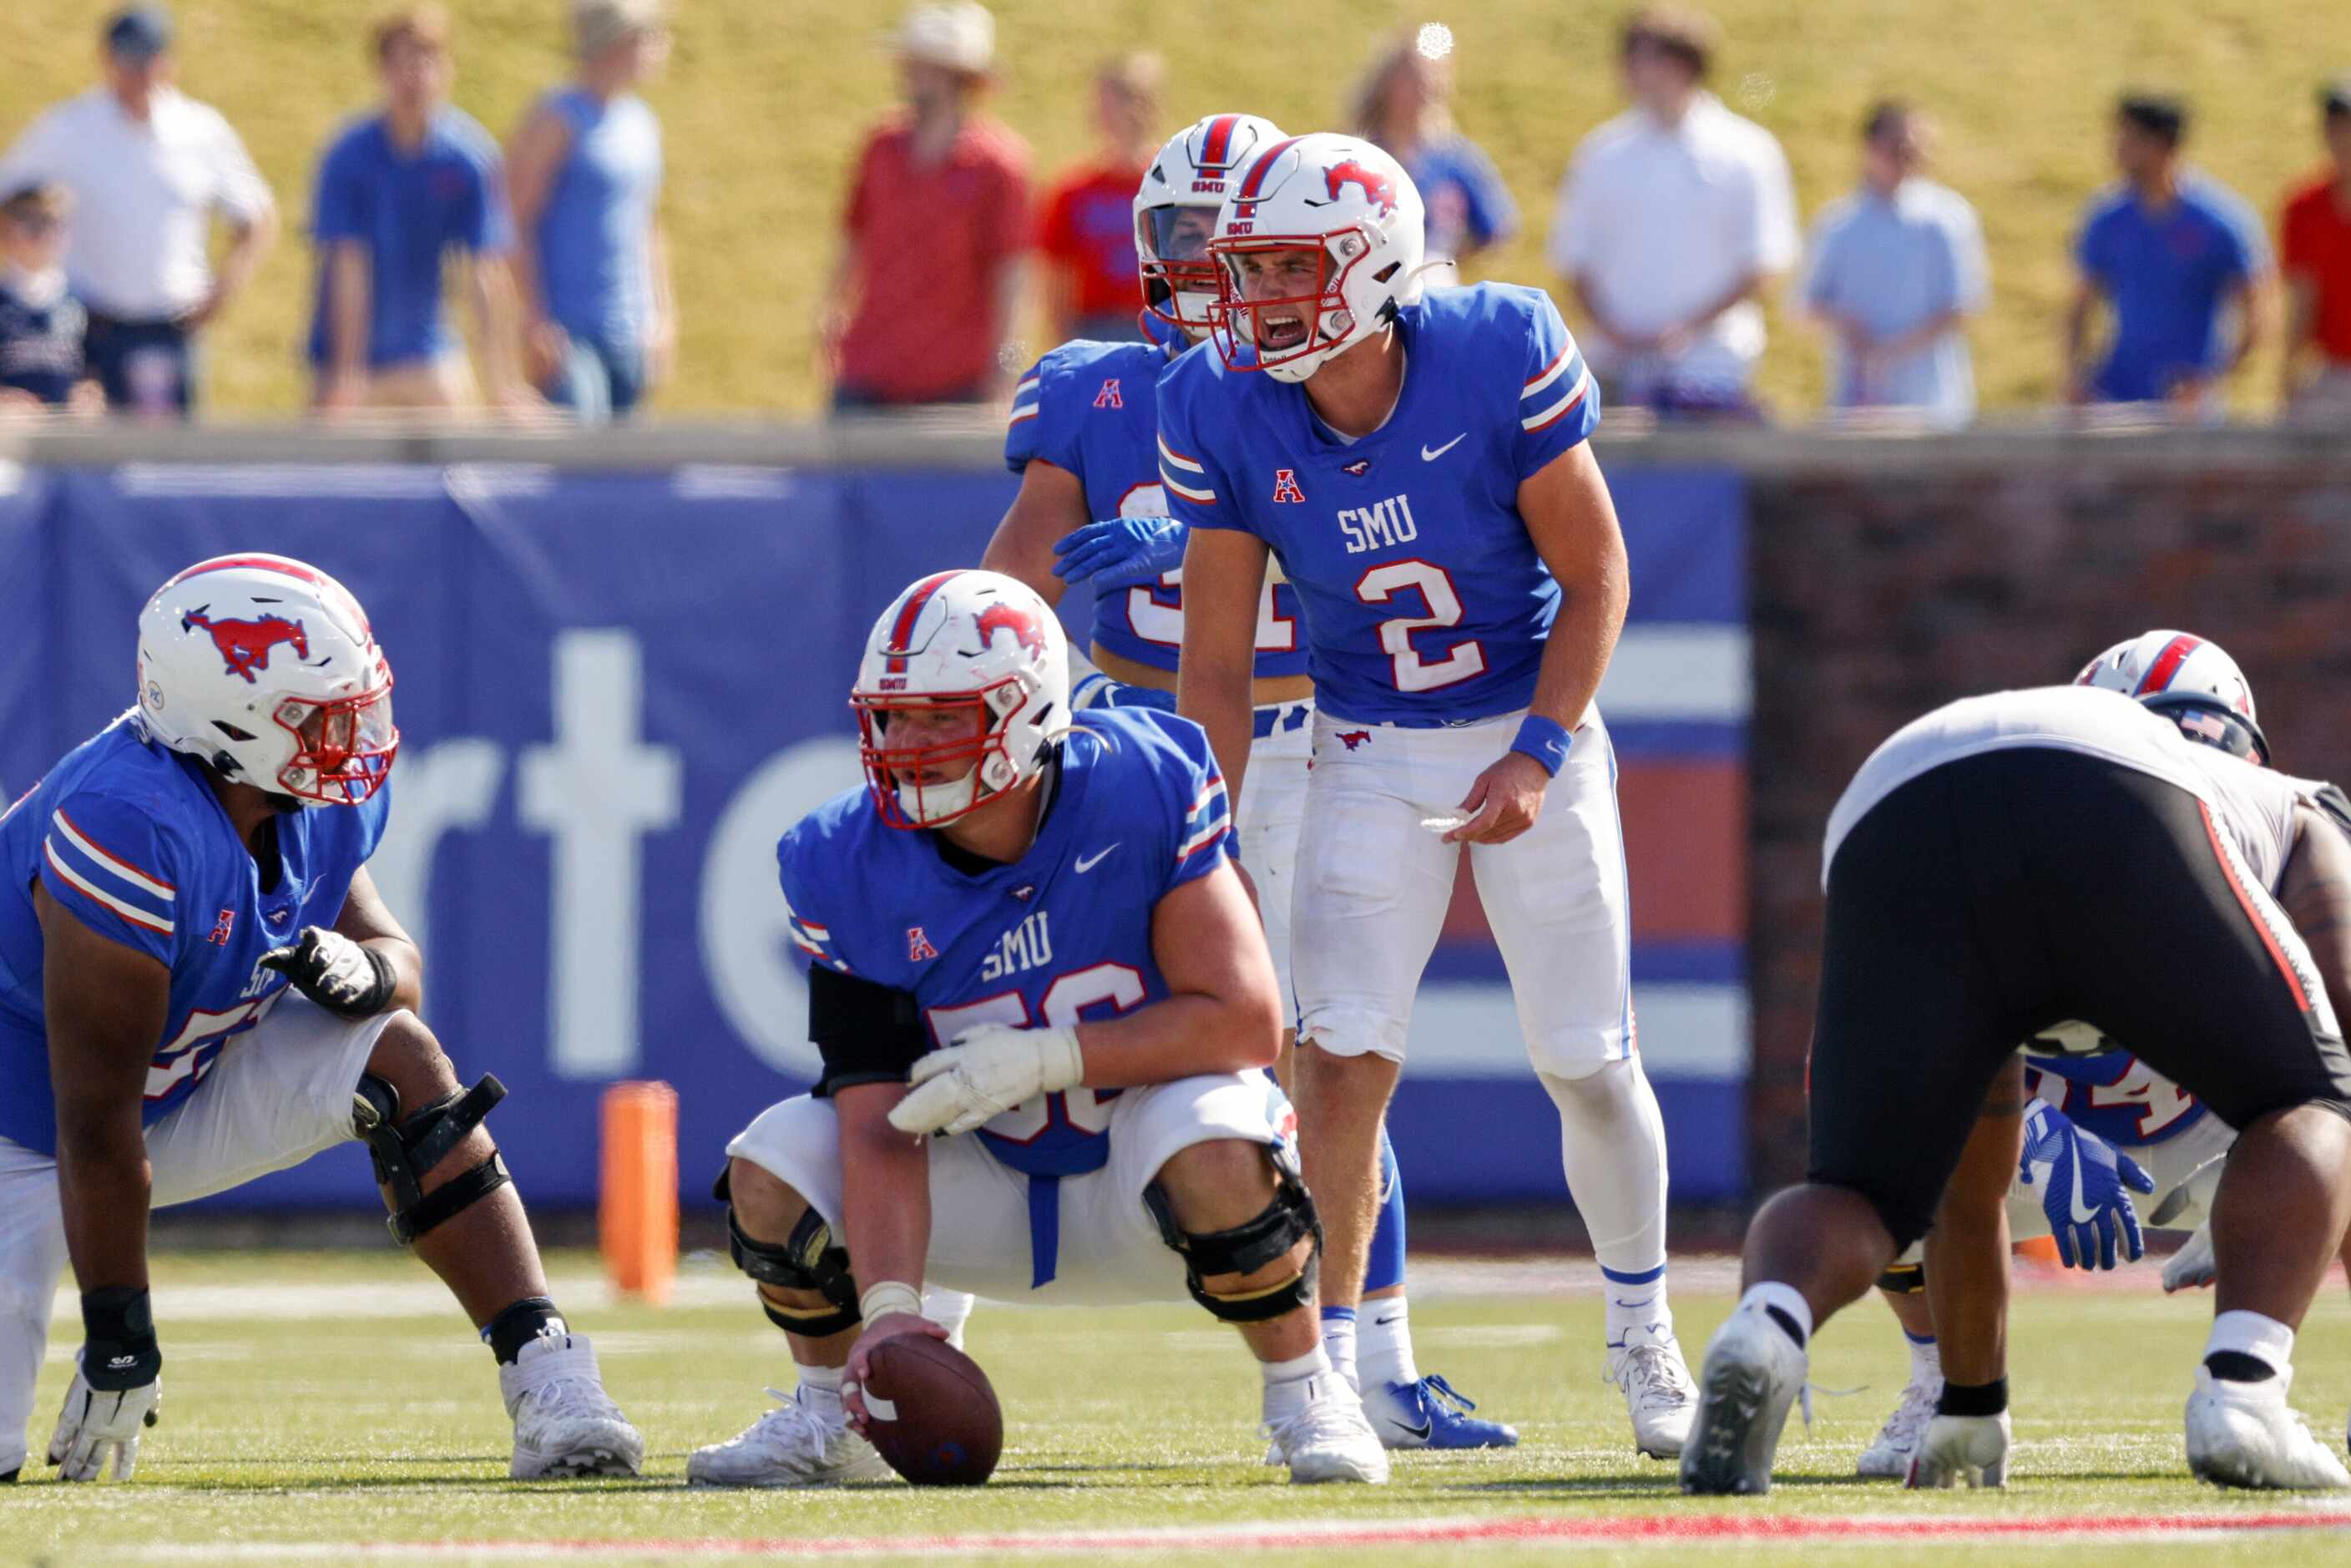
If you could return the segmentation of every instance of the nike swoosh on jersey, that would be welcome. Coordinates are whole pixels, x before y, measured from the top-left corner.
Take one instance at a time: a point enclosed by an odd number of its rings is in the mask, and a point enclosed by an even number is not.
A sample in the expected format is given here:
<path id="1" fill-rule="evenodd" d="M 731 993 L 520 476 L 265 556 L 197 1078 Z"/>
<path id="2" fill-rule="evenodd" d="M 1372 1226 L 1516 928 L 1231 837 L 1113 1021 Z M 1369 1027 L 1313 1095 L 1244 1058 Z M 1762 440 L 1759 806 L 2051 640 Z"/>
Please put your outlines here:
<path id="1" fill-rule="evenodd" d="M 1074 862 L 1075 871 L 1080 874 L 1085 873 L 1121 845 L 1118 841 L 1090 856 L 1081 856 Z"/>
<path id="2" fill-rule="evenodd" d="M 1441 445 L 1432 449 L 1425 444 L 1421 450 L 1421 455 L 1424 461 L 1433 461 L 1441 456 L 1466 438 L 1466 431 Z"/>

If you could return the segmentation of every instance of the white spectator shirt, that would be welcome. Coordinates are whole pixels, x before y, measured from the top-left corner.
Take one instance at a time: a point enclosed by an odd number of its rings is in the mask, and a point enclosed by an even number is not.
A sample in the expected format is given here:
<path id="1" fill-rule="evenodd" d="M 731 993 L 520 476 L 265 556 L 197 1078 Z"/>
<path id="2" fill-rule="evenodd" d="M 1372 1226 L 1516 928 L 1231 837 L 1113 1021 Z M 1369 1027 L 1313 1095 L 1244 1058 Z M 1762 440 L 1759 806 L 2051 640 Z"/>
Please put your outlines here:
<path id="1" fill-rule="evenodd" d="M 1702 92 L 1677 124 L 1668 128 L 1637 107 L 1600 126 L 1581 142 L 1562 181 L 1549 239 L 1548 256 L 1562 277 L 1584 278 L 1601 311 L 1628 332 L 1646 337 L 1692 317 L 1751 274 L 1782 272 L 1797 262 L 1801 245 L 1791 176 L 1784 153 L 1771 134 Z M 1592 367 L 1604 374 L 1632 374 L 1638 369 L 1677 389 L 1744 391 L 1765 345 L 1761 308 L 1750 300 L 1725 311 L 1673 362 L 1645 368 L 1601 332 L 1580 340 Z"/>
<path id="2" fill-rule="evenodd" d="M 0 190 L 37 182 L 57 183 L 71 190 L 76 202 L 66 267 L 74 291 L 91 310 L 140 321 L 176 316 L 199 305 L 211 289 L 207 219 L 215 212 L 238 224 L 251 224 L 272 208 L 271 193 L 234 130 L 218 111 L 167 87 L 155 92 L 149 120 L 136 120 L 102 88 L 57 104 L 36 120 L 0 162 Z"/>
<path id="3" fill-rule="evenodd" d="M 2325 786 L 2253 765 L 2182 736 L 2176 721 L 2116 691 L 2071 685 L 2001 692 L 1954 702 L 1898 729 L 1866 759 L 1831 813 L 1823 850 L 1823 884 L 1837 848 L 1865 814 L 1902 785 L 1946 763 L 1992 751 L 2022 747 L 2066 750 L 2100 758 L 2169 782 L 2204 801 L 2262 887 L 2275 888 L 2299 837 L 2295 808 Z"/>

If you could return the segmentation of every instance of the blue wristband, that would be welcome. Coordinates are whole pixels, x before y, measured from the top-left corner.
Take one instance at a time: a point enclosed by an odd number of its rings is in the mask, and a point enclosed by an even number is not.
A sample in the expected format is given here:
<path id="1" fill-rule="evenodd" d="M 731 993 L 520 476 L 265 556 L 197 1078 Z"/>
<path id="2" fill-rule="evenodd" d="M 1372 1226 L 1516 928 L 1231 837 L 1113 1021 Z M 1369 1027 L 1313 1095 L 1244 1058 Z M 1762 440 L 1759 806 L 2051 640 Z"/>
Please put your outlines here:
<path id="1" fill-rule="evenodd" d="M 1512 751 L 1527 755 L 1542 766 L 1548 775 L 1555 778 L 1567 758 L 1573 737 L 1567 728 L 1547 718 L 1530 714 L 1523 719 L 1510 747 Z"/>

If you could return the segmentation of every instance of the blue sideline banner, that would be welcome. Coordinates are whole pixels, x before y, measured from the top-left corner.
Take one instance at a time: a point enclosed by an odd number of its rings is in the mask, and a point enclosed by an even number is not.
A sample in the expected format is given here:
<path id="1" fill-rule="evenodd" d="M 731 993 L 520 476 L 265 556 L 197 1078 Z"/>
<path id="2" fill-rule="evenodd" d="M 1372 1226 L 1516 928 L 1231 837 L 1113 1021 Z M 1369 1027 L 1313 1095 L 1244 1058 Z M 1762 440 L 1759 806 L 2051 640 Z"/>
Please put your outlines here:
<path id="1" fill-rule="evenodd" d="M 19 473 L 0 496 L 0 563 L 34 618 L 0 672 L 0 782 L 13 795 L 131 701 L 135 615 L 148 592 L 180 568 L 212 554 L 262 549 L 313 560 L 359 594 L 394 666 L 402 748 L 392 777 L 392 829 L 371 870 L 426 953 L 426 1016 L 465 1076 L 495 1071 L 511 1092 L 492 1123 L 527 1197 L 545 1205 L 594 1203 L 599 1093 L 614 1079 L 665 1078 L 681 1092 L 681 1176 L 688 1202 L 704 1202 L 725 1140 L 755 1113 L 812 1078 L 803 988 L 774 883 L 774 841 L 801 812 L 859 778 L 846 694 L 871 620 L 919 571 L 975 561 L 1014 488 L 1005 475 L 689 467 L 656 474 L 571 474 L 525 466 L 136 465 Z M 1637 583 L 1627 708 L 1605 692 L 1632 792 L 1652 761 L 1659 789 L 1728 810 L 1742 800 L 1746 720 L 1743 498 L 1733 477 L 1634 474 L 1618 482 Z M 1394 1116 L 1415 1197 L 1454 1204 L 1562 1193 L 1554 1122 L 1525 1067 L 1483 933 L 1450 925 L 1431 985 L 1440 1002 L 1415 1036 L 1454 1019 L 1478 1030 L 1407 1079 Z M 1635 987 L 1657 982 L 1671 1043 L 1642 998 L 1642 1035 L 1672 1130 L 1677 1195 L 1723 1199 L 1742 1193 L 1745 1017 L 1741 942 L 1703 912 L 1635 948 Z M 213 1201 L 232 1207 L 372 1205 L 368 1161 L 356 1146 Z M 1685 585 L 1643 618 L 1644 567 Z M 1084 635 L 1085 605 L 1071 596 L 1072 632 Z"/>

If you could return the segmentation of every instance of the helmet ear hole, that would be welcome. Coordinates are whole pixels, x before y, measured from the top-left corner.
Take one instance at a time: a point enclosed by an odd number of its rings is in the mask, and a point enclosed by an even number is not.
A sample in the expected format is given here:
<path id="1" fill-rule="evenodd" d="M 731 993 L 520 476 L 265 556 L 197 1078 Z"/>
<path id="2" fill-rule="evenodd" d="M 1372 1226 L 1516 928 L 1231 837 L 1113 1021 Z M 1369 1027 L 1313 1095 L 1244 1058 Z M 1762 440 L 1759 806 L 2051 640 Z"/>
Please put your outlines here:
<path id="1" fill-rule="evenodd" d="M 214 727 L 230 739 L 240 743 L 252 741 L 256 738 L 255 735 L 236 726 L 225 721 L 214 720 Z"/>

